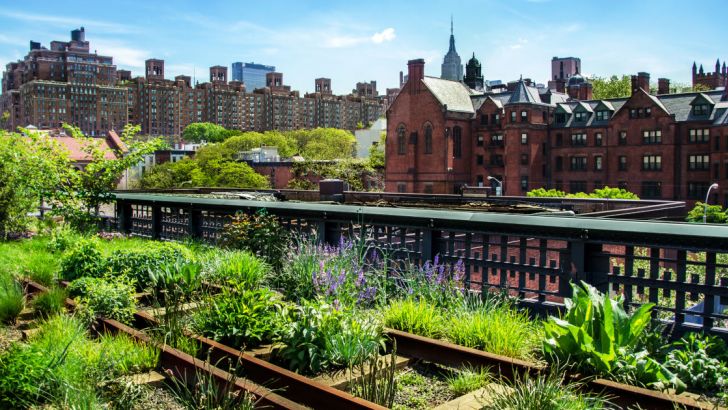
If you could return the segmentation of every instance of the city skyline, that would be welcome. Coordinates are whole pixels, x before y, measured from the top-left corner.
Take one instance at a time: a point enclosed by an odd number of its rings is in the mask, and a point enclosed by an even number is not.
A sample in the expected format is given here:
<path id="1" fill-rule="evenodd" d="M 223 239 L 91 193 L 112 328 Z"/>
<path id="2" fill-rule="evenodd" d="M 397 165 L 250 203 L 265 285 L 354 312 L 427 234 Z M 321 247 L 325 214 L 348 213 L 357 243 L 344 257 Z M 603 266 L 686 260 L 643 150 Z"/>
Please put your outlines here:
<path id="1" fill-rule="evenodd" d="M 602 76 L 647 71 L 656 77 L 668 77 L 675 83 L 690 84 L 690 69 L 694 60 L 711 72 L 716 58 L 727 58 L 719 40 L 728 30 L 721 22 L 724 16 L 719 13 L 704 15 L 689 12 L 691 4 L 683 2 L 618 2 L 605 9 L 601 3 L 587 3 L 572 7 L 573 12 L 563 15 L 563 2 L 552 0 L 524 0 L 511 5 L 500 2 L 461 2 L 456 9 L 452 3 L 438 2 L 416 11 L 431 27 L 404 16 L 411 12 L 412 4 L 394 4 L 372 1 L 364 7 L 343 3 L 293 2 L 274 9 L 275 14 L 262 5 L 240 5 L 222 2 L 205 3 L 204 11 L 198 2 L 180 2 L 174 6 L 145 4 L 134 1 L 125 2 L 121 7 L 97 8 L 83 2 L 60 6 L 51 3 L 35 4 L 0 10 L 0 21 L 6 29 L 0 36 L 0 65 L 17 60 L 26 55 L 30 39 L 46 46 L 53 40 L 66 37 L 69 29 L 84 26 L 93 51 L 113 57 L 118 69 L 130 69 L 134 76 L 142 75 L 144 60 L 155 57 L 166 60 L 166 76 L 191 75 L 201 82 L 208 81 L 208 67 L 215 65 L 230 67 L 233 61 L 254 62 L 274 66 L 285 75 L 286 83 L 296 90 L 313 92 L 315 77 L 331 77 L 334 94 L 348 94 L 357 82 L 376 80 L 379 91 L 398 86 L 398 71 L 406 71 L 407 59 L 424 58 L 428 67 L 426 75 L 439 76 L 438 66 L 447 50 L 450 27 L 450 14 L 454 15 L 458 52 L 466 59 L 474 52 L 481 62 L 485 79 L 512 80 L 522 75 L 541 83 L 548 81 L 551 57 L 572 55 L 582 58 L 584 73 Z M 709 2 L 701 6 L 711 9 Z"/>

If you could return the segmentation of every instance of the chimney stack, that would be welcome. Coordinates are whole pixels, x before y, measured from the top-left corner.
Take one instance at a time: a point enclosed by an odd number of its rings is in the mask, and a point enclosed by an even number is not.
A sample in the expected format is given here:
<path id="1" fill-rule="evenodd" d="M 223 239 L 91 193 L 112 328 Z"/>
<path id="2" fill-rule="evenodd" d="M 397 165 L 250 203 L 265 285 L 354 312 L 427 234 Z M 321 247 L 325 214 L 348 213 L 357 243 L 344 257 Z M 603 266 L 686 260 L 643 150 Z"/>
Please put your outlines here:
<path id="1" fill-rule="evenodd" d="M 424 59 L 417 59 L 413 60 L 408 60 L 408 83 L 411 84 L 409 88 L 410 92 L 420 91 L 421 83 L 424 77 L 424 67 L 425 63 Z"/>
<path id="2" fill-rule="evenodd" d="M 650 77 L 649 73 L 643 72 L 638 72 L 638 74 L 631 77 L 632 95 L 634 95 L 641 87 L 645 92 L 649 93 L 650 89 L 649 82 Z"/>
<path id="3" fill-rule="evenodd" d="M 670 80 L 666 78 L 658 78 L 658 89 L 657 93 L 658 95 L 669 94 L 670 92 Z"/>

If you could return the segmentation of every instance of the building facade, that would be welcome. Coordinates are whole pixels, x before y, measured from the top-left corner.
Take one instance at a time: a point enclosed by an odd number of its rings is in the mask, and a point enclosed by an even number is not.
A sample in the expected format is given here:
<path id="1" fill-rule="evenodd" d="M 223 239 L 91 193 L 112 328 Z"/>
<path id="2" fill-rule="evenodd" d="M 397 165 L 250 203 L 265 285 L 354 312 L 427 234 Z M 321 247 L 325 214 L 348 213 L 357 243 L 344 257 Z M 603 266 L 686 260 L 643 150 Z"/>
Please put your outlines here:
<path id="1" fill-rule="evenodd" d="M 580 58 L 572 57 L 553 57 L 551 63 L 551 77 L 548 83 L 548 87 L 559 92 L 565 92 L 565 88 L 568 81 L 571 77 L 581 72 L 581 62 Z"/>
<path id="2" fill-rule="evenodd" d="M 714 89 L 723 86 L 728 79 L 728 68 L 724 60 L 722 66 L 721 66 L 719 58 L 717 59 L 715 65 L 714 72 L 705 72 L 702 63 L 698 69 L 695 61 L 692 68 L 692 85 L 695 89 L 696 86 L 702 86 L 708 89 Z"/>
<path id="3" fill-rule="evenodd" d="M 275 71 L 275 66 L 264 65 L 262 64 L 238 62 L 234 62 L 232 65 L 232 80 L 235 81 L 243 82 L 248 90 L 251 92 L 257 89 L 266 87 L 266 74 Z"/>
<path id="4" fill-rule="evenodd" d="M 386 191 L 433 193 L 457 193 L 463 185 L 502 187 L 505 195 L 523 195 L 529 190 L 540 187 L 561 189 L 567 192 L 587 192 L 605 185 L 624 188 L 644 198 L 687 200 L 703 199 L 710 184 L 716 181 L 720 186 L 712 200 L 728 204 L 728 91 L 721 89 L 699 93 L 650 95 L 649 74 L 643 73 L 632 77 L 632 95 L 627 99 L 591 100 L 587 81 L 570 79 L 574 95 L 532 86 L 525 80 L 519 80 L 512 91 L 476 92 L 460 82 L 424 76 L 424 60 L 411 60 L 409 64 L 409 80 L 387 112 Z"/>

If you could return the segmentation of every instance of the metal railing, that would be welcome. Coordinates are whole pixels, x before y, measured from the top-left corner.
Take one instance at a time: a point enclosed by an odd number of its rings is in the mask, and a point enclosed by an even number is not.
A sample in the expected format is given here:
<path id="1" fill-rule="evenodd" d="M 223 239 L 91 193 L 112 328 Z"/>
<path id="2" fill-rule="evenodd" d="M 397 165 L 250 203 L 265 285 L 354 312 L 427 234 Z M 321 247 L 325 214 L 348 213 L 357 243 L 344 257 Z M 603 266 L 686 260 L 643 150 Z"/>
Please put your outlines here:
<path id="1" fill-rule="evenodd" d="M 117 193 L 117 217 L 119 230 L 140 236 L 166 240 L 180 240 L 188 236 L 214 242 L 231 215 L 240 212 L 252 213 L 264 208 L 281 219 L 282 223 L 291 229 L 317 234 L 320 240 L 336 245 L 343 236 L 364 238 L 391 252 L 396 258 L 406 258 L 415 263 L 423 263 L 439 255 L 441 260 L 453 263 L 462 259 L 465 269 L 465 285 L 470 289 L 506 288 L 536 311 L 550 311 L 560 306 L 563 298 L 571 295 L 570 282 L 583 280 L 605 293 L 623 294 L 627 307 L 649 302 L 656 304 L 655 316 L 673 325 L 676 336 L 687 330 L 700 330 L 728 337 L 728 315 L 721 310 L 728 304 L 728 226 L 577 217 L 535 216 L 444 210 L 374 207 L 313 203 L 267 202 L 161 195 Z"/>

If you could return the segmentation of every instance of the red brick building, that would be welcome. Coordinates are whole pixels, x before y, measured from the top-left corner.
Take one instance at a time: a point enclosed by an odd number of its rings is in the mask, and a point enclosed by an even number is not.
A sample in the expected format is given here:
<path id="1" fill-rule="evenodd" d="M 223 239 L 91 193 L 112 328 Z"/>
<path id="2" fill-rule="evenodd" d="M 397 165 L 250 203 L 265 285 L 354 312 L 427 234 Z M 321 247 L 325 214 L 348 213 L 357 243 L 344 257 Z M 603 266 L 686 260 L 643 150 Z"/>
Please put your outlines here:
<path id="1" fill-rule="evenodd" d="M 700 85 L 710 89 L 714 89 L 723 86 L 728 79 L 728 68 L 724 60 L 721 68 L 720 60 L 718 58 L 715 65 L 715 71 L 711 72 L 705 72 L 702 63 L 698 69 L 695 61 L 692 68 L 692 86 Z"/>
<path id="2" fill-rule="evenodd" d="M 700 93 L 649 95 L 649 73 L 633 76 L 633 92 L 629 98 L 605 100 L 579 99 L 591 97 L 591 86 L 578 74 L 571 76 L 566 84 L 567 94 L 532 86 L 525 80 L 518 81 L 512 91 L 477 93 L 460 82 L 424 76 L 424 60 L 411 60 L 409 64 L 409 79 L 387 112 L 386 191 L 448 193 L 458 192 L 463 185 L 475 186 L 498 185 L 491 177 L 501 181 L 505 195 L 522 195 L 529 190 L 541 187 L 562 189 L 568 192 L 590 191 L 605 185 L 623 187 L 645 198 L 682 199 L 701 199 L 712 182 L 718 182 L 721 186 L 713 200 L 728 203 L 728 93 L 721 89 Z"/>

